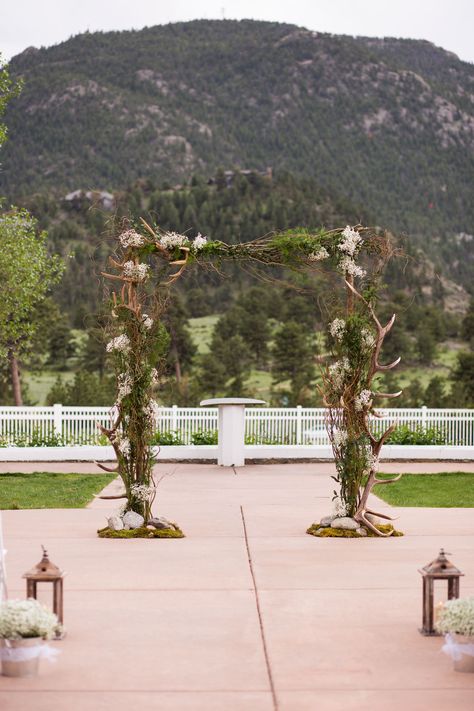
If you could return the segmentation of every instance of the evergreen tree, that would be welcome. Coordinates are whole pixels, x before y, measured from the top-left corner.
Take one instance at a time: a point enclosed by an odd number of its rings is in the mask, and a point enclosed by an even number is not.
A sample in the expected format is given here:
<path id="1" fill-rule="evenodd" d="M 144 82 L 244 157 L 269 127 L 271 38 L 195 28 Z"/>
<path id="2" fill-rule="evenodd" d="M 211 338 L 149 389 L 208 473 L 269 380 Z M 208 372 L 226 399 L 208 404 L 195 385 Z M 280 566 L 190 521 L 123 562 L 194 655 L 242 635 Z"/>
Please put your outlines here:
<path id="1" fill-rule="evenodd" d="M 295 322 L 287 322 L 276 332 L 272 354 L 272 367 L 273 383 L 277 385 L 286 381 L 290 382 L 290 388 L 288 392 L 288 405 L 293 406 L 303 404 L 301 400 L 306 389 L 315 376 L 314 357 L 314 348 L 310 335 L 305 327 Z"/>

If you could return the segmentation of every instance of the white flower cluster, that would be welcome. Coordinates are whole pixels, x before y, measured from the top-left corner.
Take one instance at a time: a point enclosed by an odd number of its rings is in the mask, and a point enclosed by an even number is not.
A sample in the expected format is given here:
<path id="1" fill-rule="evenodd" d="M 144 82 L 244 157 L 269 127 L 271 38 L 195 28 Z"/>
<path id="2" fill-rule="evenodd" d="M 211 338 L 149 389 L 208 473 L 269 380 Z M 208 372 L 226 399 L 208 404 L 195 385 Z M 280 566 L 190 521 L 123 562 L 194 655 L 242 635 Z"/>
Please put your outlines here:
<path id="1" fill-rule="evenodd" d="M 445 602 L 440 611 L 436 625 L 439 632 L 444 633 L 455 633 L 467 636 L 474 636 L 474 596 L 464 598 L 452 599 Z"/>
<path id="2" fill-rule="evenodd" d="M 136 264 L 132 261 L 128 261 L 123 264 L 123 272 L 124 276 L 133 280 L 141 282 L 145 280 L 148 275 L 149 267 L 147 264 L 142 263 Z"/>
<path id="3" fill-rule="evenodd" d="M 373 394 L 371 390 L 365 389 L 360 392 L 358 396 L 356 396 L 354 401 L 356 410 L 361 411 L 367 408 L 372 399 Z"/>
<path id="4" fill-rule="evenodd" d="M 189 245 L 189 240 L 186 236 L 173 232 L 169 232 L 160 236 L 160 244 L 166 249 L 170 250 L 175 248 Z"/>
<path id="5" fill-rule="evenodd" d="M 118 444 L 118 448 L 121 453 L 125 458 L 130 458 L 131 448 L 130 440 L 128 438 L 124 438 L 120 440 Z"/>
<path id="6" fill-rule="evenodd" d="M 363 269 L 355 263 L 355 259 L 362 245 L 362 239 L 359 233 L 351 228 L 350 226 L 346 226 L 342 233 L 343 240 L 338 244 L 338 248 L 343 254 L 338 266 L 341 271 L 355 277 L 363 277 L 366 273 L 364 269 Z"/>
<path id="7" fill-rule="evenodd" d="M 338 496 L 336 496 L 333 501 L 333 514 L 338 518 L 347 516 L 347 506 L 345 502 Z"/>
<path id="8" fill-rule="evenodd" d="M 379 460 L 377 456 L 372 452 L 370 445 L 367 445 L 366 450 L 366 465 L 365 469 L 367 474 L 378 469 Z"/>
<path id="9" fill-rule="evenodd" d="M 341 271 L 355 277 L 362 277 L 366 275 L 366 271 L 356 264 L 354 260 L 349 256 L 345 254 L 339 262 L 339 267 Z"/>
<path id="10" fill-rule="evenodd" d="M 336 430 L 333 434 L 333 441 L 334 445 L 338 448 L 340 448 L 346 444 L 348 439 L 348 433 L 344 430 Z"/>
<path id="11" fill-rule="evenodd" d="M 150 399 L 147 405 L 144 406 L 144 412 L 146 416 L 151 422 L 155 422 L 160 410 L 158 403 L 154 399 Z"/>
<path id="12" fill-rule="evenodd" d="M 131 487 L 131 493 L 134 498 L 138 501 L 145 502 L 149 501 L 155 493 L 155 487 L 144 484 L 136 484 Z"/>
<path id="13" fill-rule="evenodd" d="M 155 368 L 154 367 L 151 371 L 150 376 L 151 384 L 153 385 L 157 385 L 159 381 L 159 373 L 157 369 Z"/>
<path id="14" fill-rule="evenodd" d="M 347 373 L 351 371 L 350 364 L 348 359 L 345 355 L 340 361 L 337 361 L 329 366 L 329 376 L 331 380 L 332 384 L 336 391 L 341 390 L 344 384 L 345 378 Z"/>
<path id="15" fill-rule="evenodd" d="M 152 327 L 154 322 L 152 318 L 146 314 L 142 314 L 142 321 L 143 325 L 146 330 L 150 330 Z"/>
<path id="16" fill-rule="evenodd" d="M 332 337 L 341 342 L 343 336 L 346 325 L 345 320 L 337 318 L 330 324 L 329 329 Z"/>
<path id="17" fill-rule="evenodd" d="M 130 350 L 130 340 L 126 334 L 121 334 L 121 335 L 111 340 L 106 346 L 106 352 L 118 351 L 127 354 Z"/>
<path id="18" fill-rule="evenodd" d="M 134 247 L 140 247 L 144 245 L 145 241 L 143 237 L 138 233 L 134 230 L 131 229 L 124 232 L 119 236 L 119 240 L 123 248 Z"/>
<path id="19" fill-rule="evenodd" d="M 371 333 L 369 329 L 365 328 L 362 328 L 361 333 L 362 344 L 365 349 L 370 350 L 375 346 L 376 342 L 375 336 Z"/>
<path id="20" fill-rule="evenodd" d="M 31 599 L 26 600 L 10 600 L 3 602 L 0 606 L 0 638 L 7 639 L 16 639 L 37 637 L 48 638 L 52 637 L 54 632 L 58 629 L 59 625 L 56 615 L 44 607 L 37 600 Z"/>
<path id="21" fill-rule="evenodd" d="M 191 248 L 194 252 L 198 252 L 200 251 L 206 246 L 207 242 L 207 238 L 202 236 L 199 232 L 198 234 L 194 240 L 191 244 Z"/>
<path id="22" fill-rule="evenodd" d="M 346 226 L 342 233 L 343 239 L 338 245 L 338 249 L 348 255 L 353 257 L 357 254 L 359 250 L 361 245 L 362 239 L 360 235 L 357 231 L 352 229 L 350 226 Z"/>
<path id="23" fill-rule="evenodd" d="M 119 402 L 125 397 L 131 393 L 132 391 L 133 384 L 131 376 L 127 373 L 122 373 L 117 376 L 118 392 L 117 399 Z"/>
<path id="24" fill-rule="evenodd" d="M 322 247 L 316 252 L 314 252 L 308 255 L 309 262 L 310 261 L 321 261 L 330 257 L 330 255 L 326 248 Z"/>

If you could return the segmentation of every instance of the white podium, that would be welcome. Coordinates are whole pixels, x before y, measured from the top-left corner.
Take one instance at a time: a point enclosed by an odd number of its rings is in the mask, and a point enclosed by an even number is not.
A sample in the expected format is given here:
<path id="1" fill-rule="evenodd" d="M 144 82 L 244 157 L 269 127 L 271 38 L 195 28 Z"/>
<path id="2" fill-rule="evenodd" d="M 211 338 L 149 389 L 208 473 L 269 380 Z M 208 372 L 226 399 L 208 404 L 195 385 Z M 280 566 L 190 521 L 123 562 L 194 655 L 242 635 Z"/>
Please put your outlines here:
<path id="1" fill-rule="evenodd" d="M 218 406 L 218 464 L 222 466 L 234 466 L 239 467 L 245 465 L 245 454 L 244 450 L 245 440 L 245 405 L 254 405 L 265 404 L 265 401 L 248 398 L 215 398 L 201 401 L 200 406 Z"/>

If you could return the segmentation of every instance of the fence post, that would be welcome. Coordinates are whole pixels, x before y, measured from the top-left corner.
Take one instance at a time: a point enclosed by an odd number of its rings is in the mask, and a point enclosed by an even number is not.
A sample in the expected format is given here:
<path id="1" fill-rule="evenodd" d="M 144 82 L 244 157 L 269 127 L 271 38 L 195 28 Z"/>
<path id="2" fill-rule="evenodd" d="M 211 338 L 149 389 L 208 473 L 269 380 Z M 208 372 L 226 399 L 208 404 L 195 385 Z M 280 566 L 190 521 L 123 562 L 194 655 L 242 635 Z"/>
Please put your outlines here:
<path id="1" fill-rule="evenodd" d="M 176 404 L 172 406 L 172 416 L 171 431 L 173 432 L 177 430 L 178 428 L 178 407 Z"/>
<path id="2" fill-rule="evenodd" d="M 421 408 L 421 424 L 424 432 L 426 430 L 427 418 L 427 407 L 428 406 L 424 405 Z"/>
<path id="3" fill-rule="evenodd" d="M 58 436 L 62 436 L 62 404 L 55 403 L 53 406 L 53 424 L 54 434 Z"/>
<path id="4" fill-rule="evenodd" d="M 298 445 L 302 444 L 302 406 L 298 404 L 296 415 L 297 415 L 296 422 L 296 444 Z"/>

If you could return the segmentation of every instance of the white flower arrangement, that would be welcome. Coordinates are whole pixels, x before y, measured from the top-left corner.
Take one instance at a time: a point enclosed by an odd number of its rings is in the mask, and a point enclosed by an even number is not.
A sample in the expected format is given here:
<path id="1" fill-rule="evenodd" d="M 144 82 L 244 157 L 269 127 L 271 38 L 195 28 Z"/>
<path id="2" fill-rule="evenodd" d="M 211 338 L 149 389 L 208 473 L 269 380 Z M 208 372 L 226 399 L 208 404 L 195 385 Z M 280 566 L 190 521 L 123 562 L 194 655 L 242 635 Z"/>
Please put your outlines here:
<path id="1" fill-rule="evenodd" d="M 358 252 L 362 243 L 362 239 L 359 233 L 348 225 L 343 231 L 342 234 L 343 239 L 338 245 L 338 249 L 348 255 L 354 257 Z"/>
<path id="2" fill-rule="evenodd" d="M 337 318 L 330 324 L 329 329 L 332 337 L 339 341 L 342 340 L 343 335 L 345 330 L 346 324 L 345 320 Z"/>
<path id="3" fill-rule="evenodd" d="M 132 392 L 133 382 L 131 376 L 127 373 L 122 373 L 117 376 L 118 390 L 118 401 L 120 401 Z"/>
<path id="4" fill-rule="evenodd" d="M 360 392 L 358 396 L 356 396 L 354 402 L 356 411 L 361 411 L 367 408 L 372 400 L 373 394 L 371 390 L 365 389 Z"/>
<path id="5" fill-rule="evenodd" d="M 345 355 L 340 361 L 337 361 L 329 366 L 329 375 L 334 389 L 338 391 L 342 389 L 345 380 L 346 374 L 351 371 L 350 364 L 348 359 Z"/>
<path id="6" fill-rule="evenodd" d="M 33 638 L 40 637 L 49 640 L 60 627 L 57 616 L 34 599 L 27 600 L 7 600 L 0 605 L 0 638 L 7 639 L 12 639 Z"/>
<path id="7" fill-rule="evenodd" d="M 194 240 L 191 244 L 191 248 L 195 253 L 201 251 L 207 244 L 207 238 L 198 233 L 198 234 Z"/>
<path id="8" fill-rule="evenodd" d="M 117 337 L 111 340 L 106 346 L 106 351 L 110 353 L 110 352 L 117 351 L 121 352 L 125 354 L 130 351 L 130 340 L 126 334 L 122 334 Z"/>
<path id="9" fill-rule="evenodd" d="M 157 385 L 159 382 L 159 373 L 157 369 L 153 367 L 150 373 L 150 380 L 152 385 Z"/>
<path id="10" fill-rule="evenodd" d="M 342 272 L 349 275 L 362 278 L 366 275 L 366 271 L 356 264 L 354 260 L 349 255 L 345 255 L 339 262 L 339 267 Z"/>
<path id="11" fill-rule="evenodd" d="M 118 448 L 121 453 L 125 458 L 130 458 L 131 448 L 130 440 L 127 438 L 122 438 L 118 443 Z"/>
<path id="12" fill-rule="evenodd" d="M 152 328 L 154 321 L 151 317 L 144 313 L 142 316 L 142 322 L 143 326 L 146 330 L 150 330 Z"/>
<path id="13" fill-rule="evenodd" d="M 347 510 L 347 506 L 339 496 L 336 496 L 333 501 L 333 514 L 338 518 L 347 516 L 348 511 Z"/>
<path id="14" fill-rule="evenodd" d="M 122 233 L 118 238 L 123 248 L 136 247 L 140 247 L 145 245 L 145 239 L 141 235 L 134 230 L 130 229 Z"/>
<path id="15" fill-rule="evenodd" d="M 333 435 L 333 439 L 334 445 L 338 448 L 340 448 L 346 444 L 348 439 L 348 435 L 347 431 L 343 430 L 336 430 Z"/>
<path id="16" fill-rule="evenodd" d="M 144 413 L 152 422 L 156 422 L 155 421 L 159 413 L 160 408 L 158 404 L 154 399 L 150 399 L 148 403 L 144 408 Z"/>
<path id="17" fill-rule="evenodd" d="M 376 339 L 374 335 L 370 331 L 368 328 L 362 328 L 361 333 L 362 344 L 365 349 L 370 351 L 374 347 L 376 343 Z"/>
<path id="18" fill-rule="evenodd" d="M 131 493 L 136 500 L 142 502 L 146 502 L 150 500 L 154 496 L 155 492 L 155 487 L 150 485 L 142 484 L 136 484 L 131 487 Z"/>
<path id="19" fill-rule="evenodd" d="M 179 234 L 175 232 L 169 232 L 160 236 L 160 243 L 165 249 L 170 250 L 177 248 L 175 247 L 189 246 L 190 242 L 187 236 Z"/>
<path id="20" fill-rule="evenodd" d="M 308 255 L 308 259 L 309 261 L 313 261 L 315 262 L 324 260 L 330 257 L 330 255 L 328 251 L 323 247 L 322 246 L 319 250 Z"/>
<path id="21" fill-rule="evenodd" d="M 142 282 L 147 278 L 149 270 L 149 266 L 144 263 L 140 263 L 136 264 L 132 261 L 128 261 L 123 264 L 123 275 L 128 278 L 134 281 Z"/>
<path id="22" fill-rule="evenodd" d="M 440 610 L 436 625 L 437 630 L 443 634 L 454 633 L 467 636 L 474 636 L 474 596 L 463 598 L 447 600 Z"/>
<path id="23" fill-rule="evenodd" d="M 379 461 L 378 457 L 372 452 L 370 445 L 367 445 L 366 450 L 366 461 L 365 470 L 367 475 L 374 471 L 378 470 Z"/>

